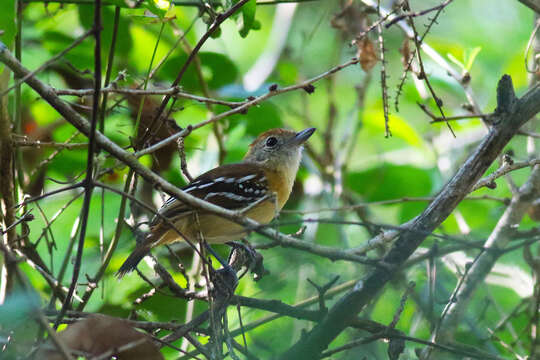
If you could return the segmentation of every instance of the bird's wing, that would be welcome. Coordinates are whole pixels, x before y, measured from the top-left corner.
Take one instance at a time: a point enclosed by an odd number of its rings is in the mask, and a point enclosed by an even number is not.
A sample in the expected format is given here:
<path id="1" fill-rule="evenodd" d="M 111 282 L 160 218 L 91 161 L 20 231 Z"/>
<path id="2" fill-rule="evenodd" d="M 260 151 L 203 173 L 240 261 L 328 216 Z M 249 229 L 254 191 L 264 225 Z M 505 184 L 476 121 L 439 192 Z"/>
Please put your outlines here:
<path id="1" fill-rule="evenodd" d="M 201 175 L 181 190 L 191 195 L 227 209 L 240 209 L 245 207 L 264 197 L 267 193 L 267 180 L 263 171 L 259 166 L 247 163 L 239 163 L 220 166 Z M 172 220 L 190 214 L 193 208 L 174 197 L 170 197 L 162 206 L 157 213 Z M 156 216 L 152 221 L 151 226 L 159 222 L 160 216 Z M 245 174 L 239 178 L 238 174 Z"/>

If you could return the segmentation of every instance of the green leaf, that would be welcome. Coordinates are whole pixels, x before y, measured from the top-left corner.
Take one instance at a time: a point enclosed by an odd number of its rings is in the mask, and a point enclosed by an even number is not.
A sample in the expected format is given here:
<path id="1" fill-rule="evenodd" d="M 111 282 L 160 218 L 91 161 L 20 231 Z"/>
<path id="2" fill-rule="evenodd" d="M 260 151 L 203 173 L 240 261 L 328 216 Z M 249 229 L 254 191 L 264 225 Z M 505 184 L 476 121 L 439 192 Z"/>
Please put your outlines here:
<path id="1" fill-rule="evenodd" d="M 284 60 L 279 63 L 277 68 L 280 79 L 282 83 L 287 85 L 296 83 L 298 79 L 299 70 L 297 64 L 291 61 Z"/>
<path id="2" fill-rule="evenodd" d="M 256 107 L 251 107 L 246 114 L 237 115 L 231 116 L 231 128 L 229 131 L 229 137 L 226 146 L 228 150 L 225 162 L 236 162 L 243 158 L 246 152 L 248 145 L 261 133 L 269 129 L 274 128 L 283 127 L 282 116 L 278 107 L 271 103 L 262 103 Z M 224 107 L 219 107 L 219 112 L 227 111 L 230 108 Z"/>
<path id="3" fill-rule="evenodd" d="M 228 137 L 226 141 L 227 155 L 226 153 L 225 163 L 233 163 L 238 162 L 245 156 L 246 150 L 250 142 L 249 138 L 246 134 L 246 127 L 244 123 L 241 123 L 236 126 L 231 127 L 228 132 Z"/>
<path id="4" fill-rule="evenodd" d="M 9 49 L 12 45 L 15 37 L 16 32 L 15 19 L 15 11 L 14 7 L 15 1 L 9 0 L 0 1 L 0 14 L 3 14 L 0 17 L 0 39 Z M 4 66 L 3 64 L 0 64 L 0 74 Z"/>
<path id="5" fill-rule="evenodd" d="M 216 39 L 220 37 L 222 33 L 221 27 L 219 27 L 213 31 L 210 36 L 212 37 L 210 38 Z"/>
<path id="6" fill-rule="evenodd" d="M 261 22 L 256 19 L 255 19 L 252 24 L 251 29 L 254 30 L 260 30 L 262 26 Z"/>
<path id="7" fill-rule="evenodd" d="M 199 56 L 202 66 L 203 77 L 210 89 L 218 89 L 235 81 L 238 75 L 238 70 L 235 64 L 226 56 L 222 54 L 211 52 L 200 52 Z M 187 59 L 187 55 L 183 55 L 172 58 L 165 63 L 160 73 L 165 76 L 171 79 L 176 78 L 179 70 L 184 64 Z M 187 91 L 199 90 L 201 89 L 198 77 L 192 62 L 183 77 L 180 85 Z"/>
<path id="8" fill-rule="evenodd" d="M 146 0 L 143 4 L 143 6 L 147 9 L 153 14 L 157 16 L 162 20 L 166 17 L 167 13 L 171 7 L 171 3 L 167 0 Z"/>
<path id="9" fill-rule="evenodd" d="M 111 46 L 114 20 L 114 12 L 111 7 L 104 7 L 102 10 L 102 26 L 103 28 L 101 33 L 102 45 L 102 56 L 105 56 L 108 52 Z M 129 27 L 130 22 L 126 16 L 120 16 L 117 38 L 116 47 L 115 51 L 125 54 L 129 52 L 133 44 Z M 94 14 L 93 5 L 78 5 L 79 20 L 83 27 L 88 30 L 93 27 L 93 20 Z"/>
<path id="10" fill-rule="evenodd" d="M 14 40 L 16 32 L 15 17 L 15 11 L 14 7 L 15 1 L 11 1 L 0 1 L 0 12 L 3 16 L 0 16 L 0 29 L 3 33 L 1 37 L 2 42 L 9 48 L 10 48 Z"/>
<path id="11" fill-rule="evenodd" d="M 389 126 L 393 138 L 400 138 L 406 141 L 410 145 L 417 147 L 422 147 L 424 143 L 421 137 L 415 129 L 411 126 L 400 116 L 393 114 L 389 114 Z M 364 124 L 379 133 L 384 134 L 384 114 L 381 108 L 376 110 L 369 110 L 359 115 L 364 122 Z"/>
<path id="12" fill-rule="evenodd" d="M 239 31 L 240 36 L 244 38 L 248 35 L 249 31 L 253 28 L 254 20 L 255 22 L 256 4 L 256 0 L 250 0 L 242 6 L 241 10 L 242 16 L 238 18 L 237 23 Z M 258 25 L 260 29 L 260 24 L 258 24 Z"/>
<path id="13" fill-rule="evenodd" d="M 338 225 L 332 224 L 320 223 L 317 227 L 316 237 L 317 243 L 321 245 L 339 247 L 344 245 L 340 240 L 341 236 L 340 235 L 340 230 Z"/>
<path id="14" fill-rule="evenodd" d="M 88 69 L 93 67 L 93 53 L 94 49 L 92 39 L 87 39 L 76 47 L 70 50 L 64 57 L 64 58 L 76 67 L 80 69 Z M 46 31 L 42 36 L 48 40 L 42 44 L 51 54 L 57 54 L 73 43 L 74 38 L 63 33 L 55 31 Z"/>
<path id="15" fill-rule="evenodd" d="M 465 50 L 463 54 L 463 58 L 461 61 L 456 58 L 452 54 L 448 53 L 447 56 L 451 62 L 452 61 L 455 64 L 463 71 L 467 71 L 467 73 L 471 69 L 475 59 L 481 50 L 483 48 L 479 47 L 473 47 L 475 48 Z"/>
<path id="16" fill-rule="evenodd" d="M 364 171 L 350 173 L 346 178 L 346 186 L 364 197 L 366 201 L 377 201 L 408 197 L 426 196 L 431 194 L 432 187 L 433 183 L 431 174 L 431 170 L 427 170 L 407 165 L 394 165 L 389 163 L 385 163 L 377 167 Z"/>
<path id="17" fill-rule="evenodd" d="M 261 133 L 269 129 L 281 127 L 283 126 L 282 118 L 280 111 L 278 107 L 271 103 L 267 102 L 268 103 L 263 103 L 258 106 L 249 108 L 247 113 L 244 117 L 247 121 L 246 133 L 253 136 L 257 136 Z"/>
<path id="18" fill-rule="evenodd" d="M 429 202 L 405 202 L 400 205 L 399 217 L 398 218 L 399 223 L 403 223 L 410 220 L 419 214 L 425 209 Z"/>
<path id="19" fill-rule="evenodd" d="M 450 53 L 447 53 L 447 56 L 450 61 L 457 65 L 460 69 L 465 70 L 465 68 L 464 64 L 455 57 Z"/>
<path id="20" fill-rule="evenodd" d="M 466 65 L 466 70 L 469 71 L 471 69 L 475 59 L 481 50 L 483 48 L 479 47 L 476 47 L 468 51 L 464 54 L 464 61 Z"/>

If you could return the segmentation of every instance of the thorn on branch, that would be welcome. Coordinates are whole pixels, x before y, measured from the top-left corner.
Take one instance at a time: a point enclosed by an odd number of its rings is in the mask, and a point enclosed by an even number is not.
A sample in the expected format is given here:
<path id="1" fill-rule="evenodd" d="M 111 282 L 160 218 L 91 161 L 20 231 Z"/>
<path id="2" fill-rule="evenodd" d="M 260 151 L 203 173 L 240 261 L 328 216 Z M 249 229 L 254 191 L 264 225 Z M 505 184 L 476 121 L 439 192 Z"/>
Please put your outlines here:
<path id="1" fill-rule="evenodd" d="M 490 181 L 492 182 L 487 183 L 485 186 L 490 189 L 494 189 L 498 186 L 497 185 L 495 181 Z"/>
<path id="2" fill-rule="evenodd" d="M 311 84 L 309 84 L 303 87 L 303 88 L 308 94 L 312 94 L 315 90 L 315 87 Z"/>
<path id="3" fill-rule="evenodd" d="M 462 77 L 461 79 L 461 83 L 464 85 L 465 85 L 469 84 L 471 80 L 471 76 L 469 72 L 465 72 Z"/>

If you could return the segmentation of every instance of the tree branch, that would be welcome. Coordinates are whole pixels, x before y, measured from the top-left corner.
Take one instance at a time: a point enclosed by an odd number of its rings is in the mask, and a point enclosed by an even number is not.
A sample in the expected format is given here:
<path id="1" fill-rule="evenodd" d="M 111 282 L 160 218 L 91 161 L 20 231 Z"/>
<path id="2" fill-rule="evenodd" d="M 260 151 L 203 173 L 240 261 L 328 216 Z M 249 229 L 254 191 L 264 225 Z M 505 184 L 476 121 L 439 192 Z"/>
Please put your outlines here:
<path id="1" fill-rule="evenodd" d="M 497 91 L 499 103 L 492 120 L 494 125 L 478 147 L 427 208 L 423 212 L 410 222 L 409 231 L 403 231 L 383 260 L 395 269 L 401 266 L 418 247 L 426 237 L 418 232 L 430 233 L 443 222 L 470 191 L 472 187 L 489 167 L 520 127 L 540 110 L 540 87 L 535 87 L 530 90 L 519 100 L 512 98 L 513 90 L 511 78 L 507 74 L 501 78 Z M 281 356 L 281 359 L 309 359 L 316 358 L 349 324 L 353 316 L 363 310 L 365 306 L 386 284 L 394 275 L 395 271 L 376 268 L 362 280 L 358 281 L 355 287 L 335 304 L 326 317 L 300 340 Z"/>
<path id="2" fill-rule="evenodd" d="M 512 236 L 532 202 L 536 198 L 540 192 L 540 166 L 536 164 L 528 180 L 513 197 L 511 203 L 499 220 L 495 228 L 484 245 L 485 250 L 479 255 L 465 276 L 461 285 L 444 310 L 439 327 L 434 335 L 434 341 L 446 343 L 451 340 L 460 320 L 466 311 L 466 307 L 475 291 L 478 287 L 478 284 L 484 280 L 491 270 L 507 244 L 512 240 Z M 435 358 L 434 354 L 427 352 L 424 359 Z"/>
<path id="3" fill-rule="evenodd" d="M 532 10 L 538 13 L 540 13 L 540 0 L 517 0 L 520 2 L 524 5 L 528 7 Z"/>
<path id="4" fill-rule="evenodd" d="M 92 30 L 95 38 L 94 53 L 94 91 L 91 120 L 88 137 L 89 139 L 87 154 L 87 160 L 86 173 L 83 185 L 85 191 L 81 213 L 81 224 L 77 249 L 73 270 L 72 279 L 68 292 L 63 302 L 62 307 L 55 322 L 54 327 L 56 329 L 60 323 L 60 321 L 71 304 L 70 303 L 76 287 L 80 271 L 88 221 L 91 200 L 94 187 L 93 177 L 94 171 L 94 157 L 96 132 L 99 115 L 99 106 L 101 95 L 101 28 L 102 24 L 101 15 L 101 0 L 95 0 L 94 11 L 94 21 Z M 33 74 L 28 74 L 22 79 L 33 77 Z"/>
<path id="5" fill-rule="evenodd" d="M 195 197 L 179 189 L 138 162 L 137 157 L 141 152 L 133 154 L 123 149 L 101 133 L 95 130 L 95 141 L 97 145 L 124 163 L 144 179 L 157 186 L 170 195 L 195 208 L 207 211 L 231 220 L 263 235 L 281 242 L 287 246 L 304 249 L 307 243 L 294 238 L 267 227 L 263 227 L 255 221 L 245 217 L 242 211 L 234 211 L 223 208 Z M 89 122 L 66 103 L 58 97 L 53 88 L 33 76 L 29 76 L 25 82 L 39 94 L 69 122 L 80 131 L 87 136 L 93 133 Z M 304 87 L 305 83 L 295 85 L 270 92 L 244 104 L 236 109 L 220 114 L 196 125 L 192 128 L 200 127 L 211 122 L 216 121 L 229 115 L 237 110 L 260 102 L 274 94 Z M 25 77 L 30 71 L 24 68 L 10 52 L 4 44 L 0 42 L 0 61 L 4 63 L 18 76 Z M 313 82 L 358 62 L 355 58 L 345 63 L 335 67 L 309 81 Z M 340 253 L 337 249 L 321 246 L 317 249 L 320 253 L 337 259 Z M 363 257 L 352 254 L 345 254 L 345 259 L 361 262 L 366 261 Z M 188 127 L 175 135 L 188 133 L 192 129 Z M 373 264 L 372 260 L 365 262 Z"/>

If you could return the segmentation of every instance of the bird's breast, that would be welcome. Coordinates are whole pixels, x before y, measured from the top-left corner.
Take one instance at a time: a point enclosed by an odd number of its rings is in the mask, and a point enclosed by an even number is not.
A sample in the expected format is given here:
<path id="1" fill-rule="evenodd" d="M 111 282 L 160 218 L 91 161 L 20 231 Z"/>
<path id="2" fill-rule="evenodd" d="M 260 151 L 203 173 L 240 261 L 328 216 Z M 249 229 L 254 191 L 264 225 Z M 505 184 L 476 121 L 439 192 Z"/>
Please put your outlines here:
<path id="1" fill-rule="evenodd" d="M 285 174 L 281 172 L 272 171 L 268 171 L 265 175 L 268 181 L 268 187 L 271 194 L 275 193 L 277 197 L 277 211 L 281 210 L 287 201 L 290 195 L 294 181 L 294 178 L 290 178 Z"/>

